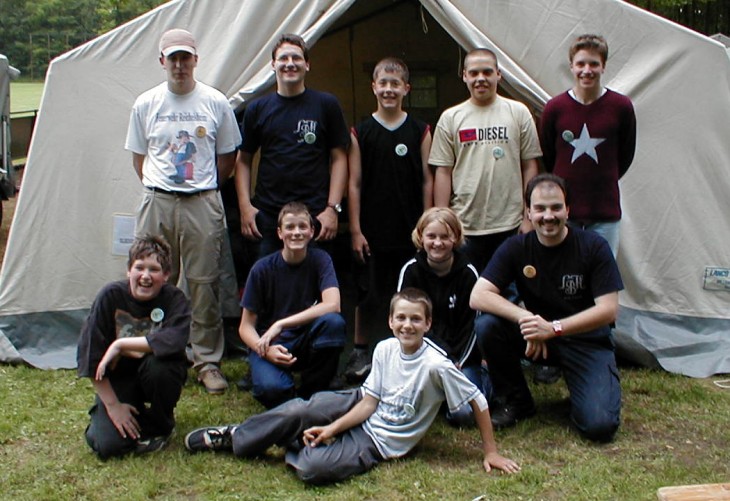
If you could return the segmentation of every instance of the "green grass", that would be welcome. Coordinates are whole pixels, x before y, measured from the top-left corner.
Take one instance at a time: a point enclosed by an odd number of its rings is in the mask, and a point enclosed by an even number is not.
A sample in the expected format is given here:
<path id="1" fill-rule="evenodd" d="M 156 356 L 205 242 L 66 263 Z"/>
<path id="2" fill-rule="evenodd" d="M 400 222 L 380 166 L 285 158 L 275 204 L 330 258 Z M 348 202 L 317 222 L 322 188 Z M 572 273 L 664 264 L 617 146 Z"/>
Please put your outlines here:
<path id="1" fill-rule="evenodd" d="M 256 460 L 240 460 L 228 454 L 188 454 L 181 441 L 186 433 L 199 426 L 237 422 L 263 409 L 248 393 L 233 389 L 222 396 L 211 396 L 189 380 L 176 410 L 177 434 L 166 451 L 101 462 L 92 454 L 82 438 L 93 393 L 90 381 L 76 379 L 74 371 L 45 371 L 6 365 L 0 367 L 0 401 L 3 407 L 0 422 L 0 482 L 3 499 L 31 500 L 42 499 L 255 499 L 394 500 L 405 499 L 470 500 L 481 495 L 490 500 L 655 500 L 659 486 L 727 482 L 730 478 L 728 417 L 730 413 L 730 394 L 707 380 L 695 380 L 662 372 L 642 369 L 623 369 L 624 421 L 614 444 L 598 445 L 581 440 L 570 428 L 567 417 L 567 392 L 564 383 L 533 387 L 539 415 L 495 436 L 501 451 L 521 463 L 522 472 L 512 476 L 482 472 L 478 431 L 451 429 L 440 417 L 416 450 L 406 458 L 383 463 L 370 472 L 337 485 L 325 487 L 306 487 L 284 466 L 281 449 L 272 448 L 267 456 Z M 245 372 L 244 362 L 227 360 L 223 368 L 233 382 Z"/>
<path id="2" fill-rule="evenodd" d="M 39 110 L 44 84 L 44 82 L 11 82 L 11 113 Z"/>

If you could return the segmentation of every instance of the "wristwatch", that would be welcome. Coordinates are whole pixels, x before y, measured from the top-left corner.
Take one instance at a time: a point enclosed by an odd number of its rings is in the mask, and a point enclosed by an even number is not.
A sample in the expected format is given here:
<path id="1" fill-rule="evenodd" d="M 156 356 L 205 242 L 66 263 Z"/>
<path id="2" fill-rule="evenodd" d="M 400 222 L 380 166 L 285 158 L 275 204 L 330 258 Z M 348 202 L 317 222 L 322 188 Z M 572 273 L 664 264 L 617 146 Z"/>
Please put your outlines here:
<path id="1" fill-rule="evenodd" d="M 329 203 L 328 201 L 327 206 L 327 207 L 331 208 L 338 214 L 342 212 L 342 207 L 340 203 Z"/>
<path id="2" fill-rule="evenodd" d="M 555 334 L 558 337 L 563 335 L 563 328 L 561 322 L 558 320 L 554 320 L 552 323 L 552 327 Z"/>

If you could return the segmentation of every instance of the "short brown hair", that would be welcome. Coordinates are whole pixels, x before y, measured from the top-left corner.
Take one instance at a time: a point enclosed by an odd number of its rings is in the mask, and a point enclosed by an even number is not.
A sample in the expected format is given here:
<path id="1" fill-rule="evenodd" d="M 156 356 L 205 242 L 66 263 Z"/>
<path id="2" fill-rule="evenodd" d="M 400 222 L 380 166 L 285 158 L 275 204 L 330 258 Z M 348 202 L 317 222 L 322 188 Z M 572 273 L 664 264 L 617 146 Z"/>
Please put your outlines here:
<path id="1" fill-rule="evenodd" d="M 422 290 L 412 287 L 407 287 L 394 294 L 391 299 L 389 309 L 389 317 L 392 317 L 395 308 L 395 304 L 400 300 L 404 300 L 411 303 L 418 303 L 422 305 L 424 310 L 424 315 L 427 321 L 431 321 L 432 317 L 432 310 L 433 308 L 432 303 L 428 295 Z"/>
<path id="2" fill-rule="evenodd" d="M 446 228 L 449 235 L 453 240 L 455 247 L 460 247 L 464 242 L 463 225 L 455 212 L 451 208 L 434 207 L 425 211 L 421 216 L 412 232 L 411 237 L 413 243 L 417 249 L 423 250 L 423 232 L 428 225 L 435 221 L 442 223 Z"/>
<path id="3" fill-rule="evenodd" d="M 464 58 L 463 64 L 464 68 L 466 67 L 468 58 L 475 55 L 480 54 L 489 56 L 493 58 L 495 62 L 495 69 L 499 69 L 498 59 L 496 53 L 490 49 L 484 48 L 476 48 L 467 52 Z"/>
<path id="4" fill-rule="evenodd" d="M 152 256 L 156 256 L 163 272 L 168 273 L 171 271 L 171 248 L 165 238 L 158 235 L 146 234 L 143 236 L 135 238 L 133 243 L 129 250 L 127 267 L 129 271 L 136 260 L 140 260 Z"/>
<path id="5" fill-rule="evenodd" d="M 301 36 L 294 34 L 289 33 L 285 34 L 282 34 L 273 48 L 272 53 L 272 60 L 276 60 L 276 53 L 279 48 L 284 44 L 289 44 L 297 46 L 302 49 L 305 62 L 309 62 L 309 50 L 307 44 Z"/>
<path id="6" fill-rule="evenodd" d="M 593 34 L 584 34 L 576 38 L 569 48 L 569 60 L 572 64 L 575 54 L 581 50 L 597 51 L 604 65 L 605 65 L 608 57 L 608 46 L 606 41 L 602 36 Z"/>
<path id="7" fill-rule="evenodd" d="M 297 214 L 295 215 L 303 214 L 307 216 L 309 220 L 310 225 L 313 226 L 314 224 L 313 219 L 310 212 L 308 208 L 304 203 L 294 201 L 286 204 L 282 207 L 278 215 L 277 226 L 281 226 L 284 216 L 288 214 Z"/>
<path id="8" fill-rule="evenodd" d="M 528 209 L 531 205 L 531 195 L 536 187 L 541 184 L 547 184 L 557 186 L 563 193 L 565 201 L 565 205 L 569 207 L 568 192 L 567 184 L 564 179 L 552 173 L 542 173 L 531 178 L 527 185 L 525 192 L 525 202 Z"/>
<path id="9" fill-rule="evenodd" d="M 407 65 L 402 59 L 394 57 L 387 57 L 380 60 L 376 65 L 373 71 L 372 78 L 373 82 L 377 81 L 377 76 L 380 71 L 399 73 L 401 78 L 405 83 L 409 83 L 409 70 Z"/>

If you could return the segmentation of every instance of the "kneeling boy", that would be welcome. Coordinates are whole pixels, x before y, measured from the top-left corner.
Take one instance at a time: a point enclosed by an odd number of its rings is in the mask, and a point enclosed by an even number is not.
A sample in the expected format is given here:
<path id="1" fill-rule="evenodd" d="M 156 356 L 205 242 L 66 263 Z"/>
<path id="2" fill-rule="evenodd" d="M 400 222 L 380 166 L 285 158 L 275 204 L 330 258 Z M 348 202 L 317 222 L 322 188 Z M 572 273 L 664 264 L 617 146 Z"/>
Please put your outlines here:
<path id="1" fill-rule="evenodd" d="M 381 342 L 375 347 L 372 370 L 362 388 L 343 392 L 320 392 L 307 401 L 296 399 L 264 413 L 251 417 L 242 424 L 198 429 L 186 435 L 185 444 L 190 451 L 217 450 L 232 450 L 236 456 L 251 457 L 264 453 L 269 446 L 276 444 L 287 448 L 286 461 L 303 481 L 315 484 L 339 481 L 367 471 L 383 460 L 403 456 L 411 450 L 424 435 L 438 413 L 441 404 L 445 399 L 450 409 L 456 409 L 469 401 L 481 433 L 484 453 L 483 466 L 487 472 L 493 467 L 512 473 L 520 469 L 515 462 L 500 455 L 495 444 L 486 400 L 480 392 L 448 359 L 442 350 L 424 337 L 431 324 L 432 305 L 426 294 L 417 289 L 407 288 L 393 296 L 390 306 L 389 325 L 395 337 Z"/>
<path id="2" fill-rule="evenodd" d="M 90 411 L 91 421 L 86 431 L 86 439 L 90 447 L 103 459 L 133 452 L 141 453 L 158 450 L 166 445 L 175 425 L 174 410 L 186 378 L 187 364 L 185 349 L 190 334 L 191 312 L 189 303 L 181 290 L 166 283 L 171 270 L 170 247 L 163 238 L 149 235 L 135 239 L 129 253 L 127 280 L 110 283 L 99 292 L 81 332 L 77 356 L 79 377 L 91 377 L 96 393 L 96 401 Z"/>
<path id="3" fill-rule="evenodd" d="M 253 396 L 269 409 L 297 396 L 308 398 L 315 392 L 327 389 L 336 372 L 340 355 L 345 343 L 345 322 L 340 313 L 340 291 L 331 258 L 324 250 L 307 247 L 315 233 L 310 213 L 304 204 L 292 201 L 282 208 L 278 217 L 278 236 L 283 242 L 283 249 L 258 260 L 251 270 L 246 284 L 242 302 L 243 309 L 239 332 L 242 340 L 250 349 L 249 359 Z M 292 371 L 301 371 L 301 384 L 296 393 Z"/>

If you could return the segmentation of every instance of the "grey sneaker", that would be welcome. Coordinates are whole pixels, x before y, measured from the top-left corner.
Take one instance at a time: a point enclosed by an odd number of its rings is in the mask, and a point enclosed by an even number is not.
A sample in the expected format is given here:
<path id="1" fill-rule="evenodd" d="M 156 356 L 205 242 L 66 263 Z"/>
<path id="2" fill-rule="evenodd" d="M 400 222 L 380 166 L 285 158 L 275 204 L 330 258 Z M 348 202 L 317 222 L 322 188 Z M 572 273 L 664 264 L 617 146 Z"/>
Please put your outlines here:
<path id="1" fill-rule="evenodd" d="M 146 439 L 141 439 L 137 441 L 136 446 L 134 450 L 135 454 L 143 454 L 147 453 L 154 452 L 164 449 L 169 443 L 171 435 L 166 435 L 162 436 L 151 437 Z"/>
<path id="2" fill-rule="evenodd" d="M 367 377 L 371 369 L 371 363 L 368 349 L 354 348 L 351 353 L 347 363 L 343 374 L 346 380 L 351 383 L 364 381 Z"/>
<path id="3" fill-rule="evenodd" d="M 561 371 L 560 367 L 554 366 L 540 365 L 536 365 L 534 372 L 534 380 L 536 383 L 547 384 L 554 384 L 560 379 L 561 375 Z"/>
<path id="4" fill-rule="evenodd" d="M 187 434 L 184 440 L 185 447 L 192 452 L 197 452 L 210 450 L 214 451 L 223 450 L 232 450 L 232 433 L 236 428 L 233 426 L 221 426 L 219 427 L 209 427 L 197 429 Z"/>
<path id="5" fill-rule="evenodd" d="M 228 382 L 220 370 L 216 367 L 202 370 L 198 373 L 198 380 L 205 388 L 208 393 L 213 394 L 222 394 L 228 387 Z"/>

